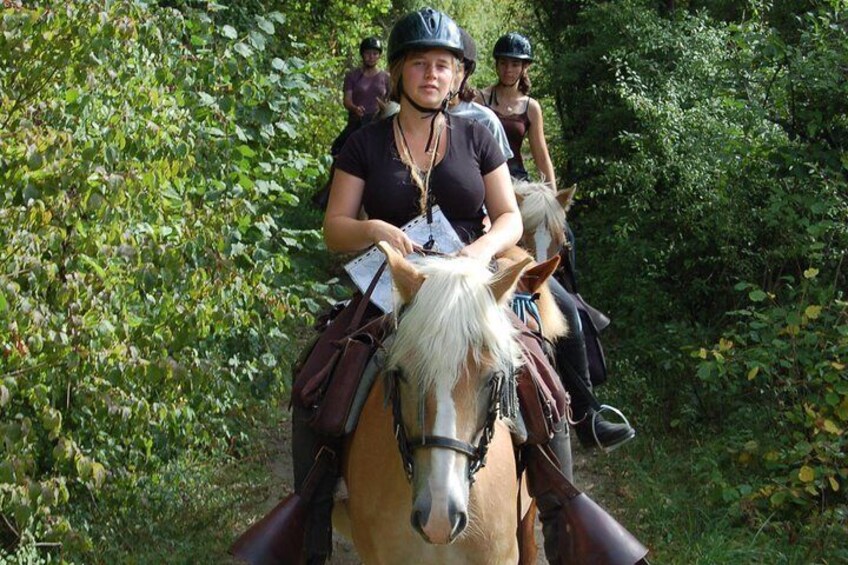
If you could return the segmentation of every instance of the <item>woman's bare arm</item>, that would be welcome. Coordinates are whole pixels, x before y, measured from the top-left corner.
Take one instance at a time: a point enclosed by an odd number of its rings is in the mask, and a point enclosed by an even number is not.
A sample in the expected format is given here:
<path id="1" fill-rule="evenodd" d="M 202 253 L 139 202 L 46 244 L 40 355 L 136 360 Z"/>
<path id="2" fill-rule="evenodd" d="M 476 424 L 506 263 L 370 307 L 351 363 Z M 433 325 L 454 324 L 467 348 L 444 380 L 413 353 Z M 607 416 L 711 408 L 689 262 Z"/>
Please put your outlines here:
<path id="1" fill-rule="evenodd" d="M 541 108 L 538 102 L 530 97 L 528 111 L 530 120 L 529 137 L 530 150 L 537 168 L 546 181 L 556 190 L 556 179 L 552 163 L 547 146 L 544 131 L 544 122 Z"/>
<path id="2" fill-rule="evenodd" d="M 361 250 L 380 241 L 386 241 L 405 255 L 413 252 L 414 244 L 399 228 L 380 220 L 359 220 L 358 215 L 362 202 L 365 180 L 336 168 L 323 225 L 325 242 L 330 251 L 345 252 L 352 252 Z"/>

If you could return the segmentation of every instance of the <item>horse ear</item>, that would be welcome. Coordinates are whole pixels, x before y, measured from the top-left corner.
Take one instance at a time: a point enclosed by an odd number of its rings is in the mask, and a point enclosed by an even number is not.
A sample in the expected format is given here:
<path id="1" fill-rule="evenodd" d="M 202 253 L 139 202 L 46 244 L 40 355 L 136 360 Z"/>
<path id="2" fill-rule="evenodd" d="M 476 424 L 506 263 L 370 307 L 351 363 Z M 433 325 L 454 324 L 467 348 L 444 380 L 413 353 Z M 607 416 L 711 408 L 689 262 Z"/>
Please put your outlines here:
<path id="1" fill-rule="evenodd" d="M 566 211 L 570 208 L 573 202 L 573 197 L 576 191 L 576 183 L 570 187 L 566 189 L 559 191 L 556 195 L 556 199 L 560 204 Z"/>
<path id="2" fill-rule="evenodd" d="M 489 287 L 497 303 L 499 303 L 508 297 L 518 281 L 524 268 L 533 261 L 531 257 L 525 257 L 497 274 L 489 284 Z"/>
<path id="3" fill-rule="evenodd" d="M 392 278 L 404 304 L 409 303 L 418 291 L 425 280 L 425 276 L 421 273 L 394 248 L 385 241 L 379 241 L 376 246 L 385 254 L 390 269 Z"/>
<path id="4" fill-rule="evenodd" d="M 553 257 L 528 269 L 522 276 L 522 280 L 525 281 L 530 292 L 534 293 L 543 286 L 546 281 L 556 270 L 560 262 L 560 256 L 553 256 Z"/>

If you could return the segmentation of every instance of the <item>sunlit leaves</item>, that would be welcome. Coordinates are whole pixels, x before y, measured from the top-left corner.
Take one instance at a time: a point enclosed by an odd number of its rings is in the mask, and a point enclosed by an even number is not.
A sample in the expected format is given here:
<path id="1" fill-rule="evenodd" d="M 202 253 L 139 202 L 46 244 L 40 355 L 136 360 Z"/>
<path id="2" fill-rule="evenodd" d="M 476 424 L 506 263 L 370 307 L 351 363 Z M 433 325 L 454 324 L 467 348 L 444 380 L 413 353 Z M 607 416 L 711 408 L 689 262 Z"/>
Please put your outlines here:
<path id="1" fill-rule="evenodd" d="M 78 508 L 105 490 L 125 488 L 166 461 L 194 447 L 211 452 L 232 447 L 231 440 L 257 403 L 273 403 L 286 385 L 293 326 L 317 303 L 308 277 L 293 270 L 303 260 L 290 251 L 318 245 L 317 232 L 284 228 L 298 192 L 315 185 L 323 165 L 291 141 L 311 120 L 302 101 L 312 98 L 314 75 L 279 32 L 286 16 L 276 12 L 220 24 L 209 16 L 215 5 L 180 12 L 128 1 L 106 3 L 70 3 L 44 18 L 41 9 L 2 14 L 0 52 L 0 185 L 0 408 L 4 412 L 0 434 L 10 456 L 0 461 L 0 511 L 27 539 L 85 545 L 83 515 L 65 520 L 70 504 Z M 32 35 L 50 39 L 34 50 L 28 42 Z"/>

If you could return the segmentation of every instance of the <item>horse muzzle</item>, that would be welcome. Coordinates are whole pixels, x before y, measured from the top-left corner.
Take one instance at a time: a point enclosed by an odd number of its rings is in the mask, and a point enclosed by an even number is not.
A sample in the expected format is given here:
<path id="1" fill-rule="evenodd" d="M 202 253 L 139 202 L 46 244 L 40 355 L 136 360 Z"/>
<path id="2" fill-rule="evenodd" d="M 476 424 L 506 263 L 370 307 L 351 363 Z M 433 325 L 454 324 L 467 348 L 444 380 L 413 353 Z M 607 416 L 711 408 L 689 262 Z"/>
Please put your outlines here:
<path id="1" fill-rule="evenodd" d="M 454 504 L 450 504 L 446 515 L 439 517 L 432 514 L 429 508 L 425 510 L 414 507 L 411 516 L 411 525 L 428 544 L 443 545 L 451 543 L 464 532 L 468 523 L 468 517 L 466 512 L 457 509 Z"/>

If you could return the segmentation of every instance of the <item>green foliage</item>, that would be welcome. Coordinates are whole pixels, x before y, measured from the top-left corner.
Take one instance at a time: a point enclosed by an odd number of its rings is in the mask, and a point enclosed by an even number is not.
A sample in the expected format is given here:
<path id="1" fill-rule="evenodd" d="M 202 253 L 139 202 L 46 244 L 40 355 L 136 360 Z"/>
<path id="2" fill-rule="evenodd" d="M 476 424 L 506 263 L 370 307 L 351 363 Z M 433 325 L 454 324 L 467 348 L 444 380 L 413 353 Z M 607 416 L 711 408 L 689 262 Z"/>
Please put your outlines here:
<path id="1" fill-rule="evenodd" d="M 843 422 L 837 412 L 844 397 L 831 380 L 844 380 L 844 304 L 836 289 L 845 289 L 844 255 L 848 245 L 848 168 L 846 160 L 848 89 L 842 70 L 848 65 L 848 40 L 844 2 L 657 2 L 626 0 L 618 2 L 531 2 L 547 47 L 545 91 L 554 97 L 562 125 L 560 176 L 579 182 L 581 198 L 572 214 L 577 237 L 582 289 L 592 302 L 612 313 L 614 333 L 607 335 L 616 399 L 638 415 L 636 425 L 650 433 L 671 432 L 701 444 L 694 462 L 700 479 L 718 486 L 707 493 L 715 506 L 733 504 L 735 519 L 761 525 L 770 514 L 783 528 L 795 520 L 807 535 L 845 527 Z M 728 312 L 745 317 L 745 330 L 729 324 Z M 707 360 L 688 356 L 705 342 L 719 345 L 704 349 Z M 812 263 L 820 272 L 811 283 L 803 274 Z M 752 382 L 746 378 L 755 361 L 762 365 Z M 733 290 L 742 281 L 751 281 L 744 295 Z M 724 439 L 731 454 L 719 446 Z"/>
<path id="2" fill-rule="evenodd" d="M 848 559 L 848 550 L 845 546 L 845 522 L 818 520 L 814 525 L 804 528 L 795 523 L 775 520 L 775 516 L 741 512 L 743 505 L 731 502 L 739 497 L 738 491 L 724 488 L 729 479 L 740 479 L 741 490 L 745 491 L 744 480 L 748 469 L 730 470 L 725 462 L 729 457 L 722 435 L 713 433 L 700 438 L 697 443 L 681 442 L 677 436 L 643 436 L 611 457 L 600 455 L 591 458 L 586 471 L 591 473 L 591 496 L 651 549 L 649 559 L 653 563 L 712 565 L 730 563 L 763 564 L 840 563 Z"/>
<path id="3" fill-rule="evenodd" d="M 695 377 L 702 388 L 710 418 L 722 424 L 728 456 L 729 477 L 715 494 L 724 502 L 738 504 L 740 510 L 760 518 L 771 513 L 775 521 L 785 520 L 797 527 L 812 523 L 817 528 L 821 528 L 819 515 L 831 519 L 848 516 L 848 496 L 844 493 L 848 482 L 848 381 L 845 377 L 848 357 L 848 303 L 834 296 L 828 285 L 821 285 L 816 268 L 807 269 L 800 284 L 788 276 L 778 294 L 769 293 L 752 284 L 740 283 L 736 289 L 747 294 L 751 305 L 733 313 L 737 323 L 726 330 L 716 346 L 697 350 L 691 354 L 700 360 Z"/>
<path id="4" fill-rule="evenodd" d="M 45 559 L 88 551 L 86 512 L 67 512 L 107 494 L 129 490 L 165 463 L 186 451 L 238 453 L 247 424 L 262 411 L 276 406 L 287 385 L 289 363 L 297 351 L 296 331 L 325 305 L 332 288 L 318 283 L 306 249 L 320 246 L 320 235 L 297 220 L 300 198 L 312 192 L 324 172 L 323 147 L 311 131 L 331 110 L 313 118 L 328 94 L 320 85 L 342 69 L 328 57 L 306 61 L 304 45 L 291 36 L 287 13 L 228 9 L 212 2 L 201 7 L 153 8 L 129 0 L 105 3 L 43 3 L 27 8 L 8 2 L 0 13 L 0 256 L 0 433 L 4 439 L 0 463 L 0 541 L 7 551 L 36 547 Z"/>

